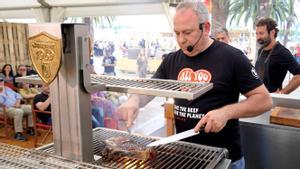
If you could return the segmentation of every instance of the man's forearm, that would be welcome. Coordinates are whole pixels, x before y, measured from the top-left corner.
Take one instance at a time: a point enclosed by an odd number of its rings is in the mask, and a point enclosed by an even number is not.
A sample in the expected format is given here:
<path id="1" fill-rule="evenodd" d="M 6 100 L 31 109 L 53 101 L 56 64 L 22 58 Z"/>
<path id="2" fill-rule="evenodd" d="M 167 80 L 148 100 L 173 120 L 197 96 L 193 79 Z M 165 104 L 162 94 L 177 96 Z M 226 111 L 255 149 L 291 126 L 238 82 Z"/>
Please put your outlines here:
<path id="1" fill-rule="evenodd" d="M 236 119 L 246 117 L 253 117 L 261 114 L 267 111 L 271 108 L 271 101 L 265 102 L 266 101 L 264 100 L 269 98 L 265 98 L 258 96 L 259 97 L 254 97 L 250 99 L 245 100 L 235 104 L 228 105 L 224 107 L 223 106 L 224 110 L 225 111 L 229 113 L 229 119 Z"/>
<path id="2" fill-rule="evenodd" d="M 264 87 L 261 86 L 257 88 L 257 90 L 252 92 L 245 95 L 248 98 L 238 103 L 233 104 L 225 106 L 221 109 L 228 115 L 228 119 L 235 119 L 243 117 L 251 117 L 259 115 L 271 109 L 272 105 L 272 99 L 267 91 Z M 265 92 L 261 92 L 264 91 L 265 89 Z"/>
<path id="3" fill-rule="evenodd" d="M 50 98 L 49 98 L 43 102 L 40 102 L 36 104 L 36 106 L 38 109 L 43 111 L 47 109 L 51 102 Z"/>
<path id="4" fill-rule="evenodd" d="M 283 94 L 288 94 L 292 92 L 298 88 L 300 84 L 300 75 L 295 75 L 290 81 L 287 86 L 284 87 L 280 92 Z"/>
<path id="5" fill-rule="evenodd" d="M 155 96 L 144 95 L 140 95 L 134 94 L 132 95 L 131 95 L 129 99 L 131 103 L 132 102 L 138 104 L 139 107 L 143 107 L 151 101 L 154 97 Z"/>

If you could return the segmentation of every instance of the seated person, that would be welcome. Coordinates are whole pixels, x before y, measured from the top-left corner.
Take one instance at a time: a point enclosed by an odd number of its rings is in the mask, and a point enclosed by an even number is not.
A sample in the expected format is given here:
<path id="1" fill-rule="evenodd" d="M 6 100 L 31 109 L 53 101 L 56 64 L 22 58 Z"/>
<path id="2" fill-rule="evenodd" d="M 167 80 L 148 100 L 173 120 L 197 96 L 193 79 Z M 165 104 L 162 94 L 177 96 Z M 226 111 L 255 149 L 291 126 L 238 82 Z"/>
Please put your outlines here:
<path id="1" fill-rule="evenodd" d="M 227 29 L 223 27 L 218 29 L 217 29 L 215 33 L 215 39 L 219 41 L 223 42 L 227 44 L 229 44 L 230 40 L 229 33 Z"/>
<path id="2" fill-rule="evenodd" d="M 2 68 L 2 70 L 0 74 L 0 78 L 2 78 L 3 79 L 5 83 L 4 82 L 5 86 L 6 86 L 14 90 L 15 91 L 17 91 L 17 89 L 15 85 L 15 79 L 12 66 L 10 65 L 12 64 L 5 64 Z"/>
<path id="3" fill-rule="evenodd" d="M 8 117 L 12 118 L 14 119 L 14 123 L 15 137 L 14 137 L 16 140 L 25 141 L 27 140 L 25 136 L 24 137 L 22 133 L 23 131 L 23 125 L 22 127 L 23 121 L 23 117 L 24 115 L 28 115 L 28 125 L 29 127 L 27 131 L 27 134 L 32 135 L 34 135 L 33 123 L 32 118 L 32 114 L 31 105 L 21 105 L 21 99 L 22 99 L 21 95 L 17 93 L 8 87 L 4 86 L 4 82 L 2 78 L 0 78 L 0 104 L 6 106 L 7 110 Z"/>
<path id="4" fill-rule="evenodd" d="M 43 84 L 42 87 L 42 92 L 34 97 L 33 102 L 34 109 L 38 110 L 51 112 L 51 105 L 50 90 L 49 85 L 45 84 Z M 46 124 L 51 125 L 52 123 L 51 115 L 50 114 L 46 114 L 41 113 L 37 114 L 37 118 L 44 124 Z"/>
<path id="5" fill-rule="evenodd" d="M 28 76 L 32 75 L 36 75 L 37 73 L 33 68 L 31 65 L 26 65 L 27 73 Z"/>
<path id="6" fill-rule="evenodd" d="M 16 73 L 15 78 L 26 76 L 27 76 L 27 70 L 25 65 L 21 64 L 20 64 L 17 69 L 17 75 Z M 16 80 L 14 85 L 18 88 L 21 88 L 22 87 L 22 83 L 16 82 Z"/>

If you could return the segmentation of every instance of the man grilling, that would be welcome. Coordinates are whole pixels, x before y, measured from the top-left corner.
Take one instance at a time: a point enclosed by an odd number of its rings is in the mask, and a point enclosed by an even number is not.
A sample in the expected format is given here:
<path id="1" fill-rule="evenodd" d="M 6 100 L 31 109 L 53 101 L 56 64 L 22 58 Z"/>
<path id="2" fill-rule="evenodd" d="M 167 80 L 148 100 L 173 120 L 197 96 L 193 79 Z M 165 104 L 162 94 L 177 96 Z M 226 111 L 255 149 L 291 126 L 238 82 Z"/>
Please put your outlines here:
<path id="1" fill-rule="evenodd" d="M 180 80 L 196 82 L 209 82 L 214 84 L 213 89 L 198 98 L 194 100 L 175 99 L 174 108 L 176 132 L 181 132 L 192 128 L 196 131 L 199 131 L 200 127 L 205 126 L 205 132 L 201 132 L 197 135 L 184 140 L 189 142 L 227 148 L 229 151 L 229 157 L 232 161 L 231 168 L 245 168 L 244 160 L 240 141 L 239 122 L 237 118 L 257 116 L 270 109 L 272 105 L 272 100 L 266 88 L 259 78 L 255 70 L 245 55 L 239 50 L 229 45 L 214 40 L 209 37 L 210 25 L 208 11 L 204 4 L 200 2 L 183 2 L 178 5 L 174 19 L 174 30 L 177 42 L 181 49 L 168 55 L 163 61 L 152 78 Z M 120 120 L 127 120 L 127 127 L 130 127 L 136 116 L 139 108 L 144 106 L 154 98 L 151 96 L 147 96 L 131 95 L 128 101 L 121 105 L 117 110 Z M 246 97 L 246 101 L 238 102 L 240 92 Z M 193 114 L 201 114 L 194 117 Z"/>

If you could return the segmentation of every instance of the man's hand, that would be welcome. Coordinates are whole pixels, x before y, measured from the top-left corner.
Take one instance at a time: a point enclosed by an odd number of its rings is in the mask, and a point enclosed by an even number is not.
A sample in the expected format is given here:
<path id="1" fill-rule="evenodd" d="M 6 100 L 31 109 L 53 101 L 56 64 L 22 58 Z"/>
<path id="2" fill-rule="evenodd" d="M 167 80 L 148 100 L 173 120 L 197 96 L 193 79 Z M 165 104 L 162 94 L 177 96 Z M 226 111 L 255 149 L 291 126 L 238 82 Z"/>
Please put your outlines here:
<path id="1" fill-rule="evenodd" d="M 190 92 L 192 89 L 189 87 L 185 86 L 181 86 L 180 89 L 180 91 L 186 92 Z"/>
<path id="2" fill-rule="evenodd" d="M 127 121 L 126 126 L 128 128 L 132 127 L 133 123 L 133 122 L 136 118 L 138 114 L 138 110 L 139 108 L 137 104 L 130 101 L 127 101 L 117 108 L 116 113 L 116 117 L 121 121 Z"/>
<path id="3" fill-rule="evenodd" d="M 16 108 L 20 108 L 21 106 L 20 101 L 17 101 L 14 106 Z"/>
<path id="4" fill-rule="evenodd" d="M 195 128 L 194 129 L 195 131 L 199 131 L 201 126 L 205 126 L 205 127 L 204 131 L 207 133 L 212 132 L 216 133 L 223 129 L 225 126 L 228 120 L 229 120 L 226 114 L 227 114 L 224 109 L 220 108 L 222 109 L 217 109 L 210 111 L 204 116 L 201 119 L 197 124 Z"/>
<path id="5" fill-rule="evenodd" d="M 283 90 L 277 89 L 274 93 L 281 94 L 285 94 L 281 91 Z"/>

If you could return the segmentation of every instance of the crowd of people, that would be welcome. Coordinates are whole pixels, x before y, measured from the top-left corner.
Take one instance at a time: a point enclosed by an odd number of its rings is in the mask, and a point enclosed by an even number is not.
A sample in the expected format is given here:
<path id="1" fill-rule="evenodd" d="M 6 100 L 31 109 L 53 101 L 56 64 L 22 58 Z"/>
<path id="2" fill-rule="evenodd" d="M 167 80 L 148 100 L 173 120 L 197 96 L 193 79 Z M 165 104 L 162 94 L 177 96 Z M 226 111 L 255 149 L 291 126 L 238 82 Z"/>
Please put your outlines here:
<path id="1" fill-rule="evenodd" d="M 118 58 L 122 58 L 135 59 L 136 61 L 136 75 L 139 77 L 146 77 L 146 74 L 151 74 L 148 63 L 149 65 L 148 59 L 160 59 L 164 53 L 168 53 L 169 50 L 164 48 L 161 41 L 165 42 L 165 44 L 170 44 L 164 46 L 170 46 L 171 43 L 167 43 L 165 38 L 160 41 L 158 39 L 154 40 L 146 40 L 142 37 L 141 39 L 130 40 L 120 41 L 122 42 L 116 41 L 117 42 L 112 41 L 98 40 L 94 41 L 92 56 L 93 60 L 97 60 L 100 58 L 102 62 L 103 70 L 97 67 L 97 72 L 106 75 L 114 76 L 117 75 L 118 71 L 116 71 Z M 124 60 L 119 59 L 122 61 Z"/>
<path id="2" fill-rule="evenodd" d="M 115 50 L 115 46 L 113 42 L 111 41 L 98 41 L 98 40 L 94 42 L 93 50 L 94 52 L 94 56 L 98 57 L 99 55 L 99 57 L 104 56 L 105 52 L 104 54 L 105 49 L 107 50 L 108 48 L 111 52 L 112 54 Z"/>
<path id="3" fill-rule="evenodd" d="M 27 141 L 28 139 L 26 135 L 33 136 L 35 133 L 33 125 L 33 116 L 32 109 L 49 112 L 51 113 L 51 104 L 50 89 L 49 85 L 45 84 L 39 85 L 34 85 L 23 82 L 17 83 L 15 79 L 19 77 L 31 75 L 36 73 L 32 68 L 26 69 L 30 66 L 21 65 L 17 66 L 17 72 L 16 76 L 13 72 L 13 67 L 9 64 L 5 64 L 2 69 L 2 71 L 0 74 L 0 105 L 5 106 L 7 114 L 9 118 L 13 119 L 14 131 L 14 139 L 21 141 Z M 118 127 L 116 120 L 113 116 L 114 109 L 122 102 L 122 99 L 126 101 L 126 96 L 115 93 L 97 92 L 92 94 L 91 95 L 91 115 L 92 121 L 91 121 L 93 128 L 98 127 L 106 127 L 113 128 L 117 129 Z M 37 113 L 36 117 L 39 122 L 48 125 L 52 125 L 52 119 L 50 114 L 42 113 Z M 27 121 L 28 127 L 24 132 L 23 121 L 24 119 L 29 120 Z M 0 115 L 4 111 L 0 108 Z M 0 118 L 4 118 L 2 115 Z"/>
<path id="4" fill-rule="evenodd" d="M 14 138 L 25 142 L 26 138 L 23 134 L 23 117 L 27 116 L 28 123 L 28 127 L 25 132 L 30 135 L 34 135 L 33 122 L 32 112 L 31 106 L 32 102 L 30 102 L 35 96 L 38 92 L 31 87 L 27 84 L 16 83 L 15 78 L 18 77 L 35 74 L 35 71 L 31 69 L 27 70 L 27 67 L 31 66 L 20 65 L 18 66 L 16 76 L 13 72 L 13 67 L 9 64 L 5 64 L 2 69 L 0 76 L 0 104 L 6 107 L 8 117 L 13 118 L 14 124 L 14 129 L 15 133 Z M 0 110 L 2 112 L 4 110 Z"/>

